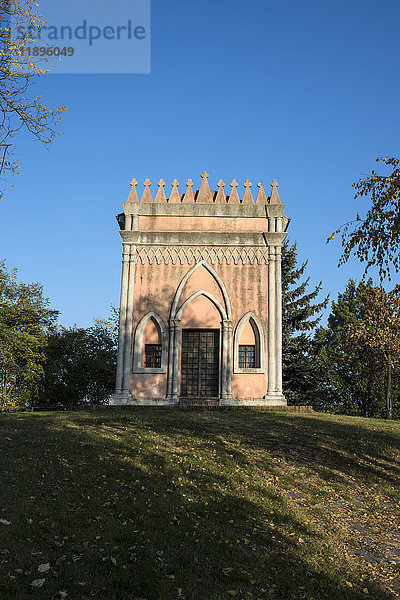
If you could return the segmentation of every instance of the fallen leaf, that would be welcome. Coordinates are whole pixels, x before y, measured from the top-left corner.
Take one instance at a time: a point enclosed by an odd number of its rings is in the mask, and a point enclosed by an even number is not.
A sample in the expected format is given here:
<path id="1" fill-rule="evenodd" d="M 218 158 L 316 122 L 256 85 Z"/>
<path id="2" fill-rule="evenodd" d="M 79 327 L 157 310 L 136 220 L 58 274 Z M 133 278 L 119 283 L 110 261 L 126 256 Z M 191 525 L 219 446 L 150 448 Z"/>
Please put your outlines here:
<path id="1" fill-rule="evenodd" d="M 48 563 L 43 563 L 38 566 L 38 572 L 43 573 L 45 573 L 49 571 L 50 569 L 50 564 Z"/>
<path id="2" fill-rule="evenodd" d="M 33 581 L 32 581 L 30 585 L 33 587 L 42 587 L 45 581 L 45 578 L 41 579 L 37 579 Z"/>

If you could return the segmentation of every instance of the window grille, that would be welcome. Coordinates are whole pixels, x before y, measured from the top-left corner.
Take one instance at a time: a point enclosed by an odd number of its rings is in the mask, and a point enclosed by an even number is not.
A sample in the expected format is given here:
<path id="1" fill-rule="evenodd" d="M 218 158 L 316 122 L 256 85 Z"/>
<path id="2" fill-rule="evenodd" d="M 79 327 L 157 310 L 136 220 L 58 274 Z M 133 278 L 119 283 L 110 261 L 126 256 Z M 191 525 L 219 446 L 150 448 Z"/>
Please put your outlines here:
<path id="1" fill-rule="evenodd" d="M 255 359 L 255 345 L 239 345 L 239 368 L 256 368 Z"/>
<path id="2" fill-rule="evenodd" d="M 162 344 L 145 344 L 145 368 L 161 368 L 161 362 Z"/>

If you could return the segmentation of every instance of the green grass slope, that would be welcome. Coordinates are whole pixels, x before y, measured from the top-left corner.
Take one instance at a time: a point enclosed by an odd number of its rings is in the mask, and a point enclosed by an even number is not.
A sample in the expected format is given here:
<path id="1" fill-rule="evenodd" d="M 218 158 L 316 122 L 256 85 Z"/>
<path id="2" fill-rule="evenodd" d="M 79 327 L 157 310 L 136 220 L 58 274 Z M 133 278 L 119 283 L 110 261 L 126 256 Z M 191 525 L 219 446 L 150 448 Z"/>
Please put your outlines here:
<path id="1" fill-rule="evenodd" d="M 310 414 L 245 411 L 203 412 L 134 409 L 109 411 L 0 415 L 0 600 L 16 599 L 189 600 L 261 599 L 352 600 L 367 598 L 386 600 L 400 595 L 400 495 L 399 482 L 400 424 L 368 419 Z"/>

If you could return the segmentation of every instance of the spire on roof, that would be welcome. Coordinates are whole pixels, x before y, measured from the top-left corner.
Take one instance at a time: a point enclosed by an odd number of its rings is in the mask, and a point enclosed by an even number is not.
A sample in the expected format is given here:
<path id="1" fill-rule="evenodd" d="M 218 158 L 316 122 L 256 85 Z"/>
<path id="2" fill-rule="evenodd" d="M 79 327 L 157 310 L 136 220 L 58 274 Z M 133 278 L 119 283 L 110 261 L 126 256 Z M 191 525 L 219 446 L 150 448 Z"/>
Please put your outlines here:
<path id="1" fill-rule="evenodd" d="M 240 199 L 237 190 L 238 182 L 234 179 L 233 179 L 230 185 L 232 189 L 231 193 L 228 200 L 229 204 L 240 204 Z"/>
<path id="2" fill-rule="evenodd" d="M 139 201 L 138 195 L 136 189 L 136 187 L 138 183 L 136 179 L 134 177 L 131 182 L 131 188 L 127 201 L 128 202 L 138 203 Z"/>
<path id="3" fill-rule="evenodd" d="M 225 184 L 221 179 L 218 183 L 218 190 L 215 201 L 216 204 L 226 204 L 226 197 L 223 189 Z"/>
<path id="4" fill-rule="evenodd" d="M 181 203 L 181 200 L 180 195 L 178 190 L 179 182 L 175 178 L 172 183 L 172 188 L 170 196 L 168 201 L 170 204 L 175 203 Z"/>
<path id="5" fill-rule="evenodd" d="M 277 192 L 278 182 L 274 178 L 271 183 L 272 190 L 269 202 L 271 204 L 281 204 L 281 203 L 278 191 Z"/>
<path id="6" fill-rule="evenodd" d="M 213 196 L 209 187 L 208 180 L 208 175 L 206 171 L 203 171 L 202 175 L 201 173 L 202 180 L 197 199 L 197 203 L 212 203 L 213 201 Z"/>
<path id="7" fill-rule="evenodd" d="M 254 204 L 254 200 L 250 189 L 252 185 L 252 183 L 247 179 L 244 184 L 245 190 L 244 196 L 242 202 L 242 204 Z"/>
<path id="8" fill-rule="evenodd" d="M 261 183 L 256 184 L 259 188 L 259 190 L 256 201 L 256 204 L 266 204 L 267 202 L 267 198 L 263 187 Z"/>
<path id="9" fill-rule="evenodd" d="M 144 188 L 143 194 L 141 199 L 141 203 L 153 203 L 153 201 L 150 190 L 151 181 L 147 178 L 144 182 L 145 190 Z"/>
<path id="10" fill-rule="evenodd" d="M 189 178 L 186 184 L 187 188 L 187 189 L 184 196 L 182 200 L 183 203 L 194 203 L 195 201 L 193 192 L 192 187 L 193 187 L 193 183 L 192 179 Z"/>
<path id="11" fill-rule="evenodd" d="M 164 190 L 165 181 L 161 178 L 158 183 L 158 189 L 154 202 L 161 203 L 166 203 L 166 198 Z"/>

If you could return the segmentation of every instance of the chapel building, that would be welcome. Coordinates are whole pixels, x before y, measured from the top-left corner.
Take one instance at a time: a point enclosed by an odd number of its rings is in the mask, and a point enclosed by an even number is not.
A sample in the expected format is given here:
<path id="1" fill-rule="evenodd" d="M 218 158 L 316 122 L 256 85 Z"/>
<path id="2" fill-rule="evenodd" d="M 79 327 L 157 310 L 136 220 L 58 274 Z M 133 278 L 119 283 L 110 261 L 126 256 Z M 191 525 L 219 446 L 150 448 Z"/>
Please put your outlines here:
<path id="1" fill-rule="evenodd" d="M 270 197 L 266 196 L 262 184 L 258 182 L 258 194 L 254 201 L 249 180 L 244 183 L 244 195 L 240 200 L 237 180 L 232 180 L 230 195 L 225 195 L 223 181 L 219 180 L 217 192 L 209 188 L 207 172 L 202 172 L 200 190 L 194 191 L 192 179 L 187 180 L 185 193 L 181 195 L 175 178 L 168 200 L 164 191 L 165 182 L 160 179 L 154 201 L 150 190 L 151 182 L 146 178 L 140 202 L 137 191 L 137 181 L 133 178 L 129 196 L 117 218 L 123 243 L 123 255 L 116 390 L 109 404 L 158 405 L 197 404 L 260 406 L 286 406 L 282 388 L 282 323 L 281 248 L 290 219 L 284 215 L 285 205 L 281 204 L 276 180 L 272 180 Z"/>

